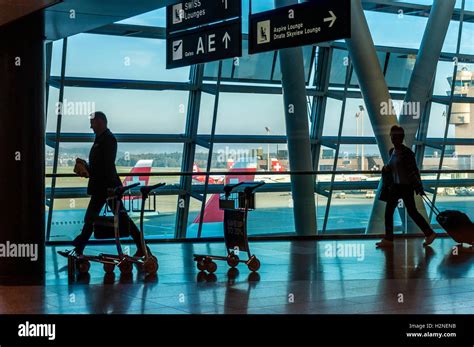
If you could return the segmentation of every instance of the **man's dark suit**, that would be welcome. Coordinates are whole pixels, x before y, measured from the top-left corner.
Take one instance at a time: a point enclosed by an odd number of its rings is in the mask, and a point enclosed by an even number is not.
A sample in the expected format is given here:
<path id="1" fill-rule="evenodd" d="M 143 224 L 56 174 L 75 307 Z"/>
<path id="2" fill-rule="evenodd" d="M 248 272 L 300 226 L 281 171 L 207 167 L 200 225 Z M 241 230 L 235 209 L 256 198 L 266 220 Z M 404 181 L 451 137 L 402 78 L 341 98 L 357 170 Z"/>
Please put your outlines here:
<path id="1" fill-rule="evenodd" d="M 114 136 L 109 129 L 107 129 L 95 139 L 93 146 L 90 151 L 88 164 L 89 178 L 87 193 L 90 195 L 100 195 L 107 194 L 107 189 L 121 186 L 121 181 L 117 173 L 115 165 L 117 150 L 117 142 Z"/>
<path id="2" fill-rule="evenodd" d="M 103 133 L 97 136 L 91 149 L 87 166 L 89 174 L 89 180 L 87 192 L 91 197 L 84 219 L 84 225 L 81 234 L 72 242 L 77 251 L 82 252 L 91 236 L 93 231 L 93 223 L 106 203 L 114 210 L 111 202 L 107 202 L 108 189 L 123 186 L 117 172 L 115 163 L 117 152 L 117 142 L 115 137 L 108 128 Z M 131 235 L 137 246 L 138 250 L 141 250 L 140 233 L 134 222 L 130 219 L 125 210 L 120 200 L 120 226 L 129 225 Z"/>

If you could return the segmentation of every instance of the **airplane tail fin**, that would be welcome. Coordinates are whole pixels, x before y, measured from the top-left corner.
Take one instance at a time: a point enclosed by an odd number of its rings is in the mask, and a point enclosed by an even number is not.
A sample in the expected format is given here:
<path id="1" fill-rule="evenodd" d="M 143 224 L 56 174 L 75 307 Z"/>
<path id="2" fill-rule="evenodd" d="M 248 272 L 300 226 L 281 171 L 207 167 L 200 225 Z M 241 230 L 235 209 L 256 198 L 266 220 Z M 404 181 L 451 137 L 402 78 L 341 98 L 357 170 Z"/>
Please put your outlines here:
<path id="1" fill-rule="evenodd" d="M 278 172 L 285 171 L 285 169 L 283 165 L 281 163 L 277 158 L 272 158 L 271 161 L 271 168 L 273 172 Z"/>
<path id="2" fill-rule="evenodd" d="M 250 182 L 255 181 L 256 166 L 256 162 L 251 161 L 249 162 L 245 162 L 232 164 L 229 174 L 225 176 L 224 180 L 224 184 L 234 184 L 245 181 Z M 223 222 L 223 218 L 224 214 L 222 210 L 219 209 L 219 200 L 220 194 L 213 194 L 206 203 L 203 218 L 203 223 L 208 223 Z M 248 174 L 242 175 L 232 175 L 232 171 L 244 172 L 248 172 Z M 200 222 L 200 215 L 198 215 L 192 223 L 197 224 Z"/>
<path id="3" fill-rule="evenodd" d="M 130 173 L 135 174 L 139 174 L 144 173 L 146 174 L 150 173 L 152 168 L 153 160 L 139 160 L 131 170 Z M 146 187 L 149 183 L 150 176 L 128 176 L 124 179 L 123 184 L 124 186 L 129 185 L 135 183 L 140 183 Z"/>
<path id="4" fill-rule="evenodd" d="M 193 180 L 197 181 L 201 183 L 205 183 L 206 181 L 206 175 L 194 175 L 192 176 Z M 202 171 L 196 163 L 194 163 L 193 166 L 193 172 L 197 173 L 202 172 Z M 212 184 L 214 184 L 213 183 L 210 177 L 209 178 L 209 183 Z"/>

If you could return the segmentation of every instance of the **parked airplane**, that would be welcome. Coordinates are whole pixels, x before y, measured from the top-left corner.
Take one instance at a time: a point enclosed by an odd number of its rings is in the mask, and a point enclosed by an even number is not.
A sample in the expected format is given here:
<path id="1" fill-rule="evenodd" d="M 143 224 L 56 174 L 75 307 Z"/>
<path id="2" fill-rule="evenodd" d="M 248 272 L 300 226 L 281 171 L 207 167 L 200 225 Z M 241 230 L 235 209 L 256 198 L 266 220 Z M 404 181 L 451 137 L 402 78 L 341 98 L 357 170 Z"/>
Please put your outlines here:
<path id="1" fill-rule="evenodd" d="M 243 181 L 263 181 L 267 183 L 287 183 L 291 182 L 291 178 L 289 174 L 275 175 L 271 175 L 259 174 L 257 170 L 257 161 L 255 157 L 252 159 L 239 161 L 230 167 L 228 175 L 222 176 L 210 176 L 209 181 L 210 184 L 224 184 L 237 183 Z M 203 217 L 203 235 L 208 237 L 213 236 L 222 236 L 223 220 L 223 211 L 219 209 L 219 200 L 220 194 L 212 194 L 206 202 Z M 352 175 L 336 175 L 336 180 L 343 181 L 364 181 L 379 180 L 379 177 L 370 177 L 358 174 Z M 193 222 L 189 225 L 187 235 L 192 238 L 197 237 L 200 220 L 200 214 L 198 213 Z M 271 162 L 272 172 L 285 172 L 287 170 L 278 159 L 272 157 Z M 330 180 L 330 175 L 318 175 L 318 181 L 323 181 Z M 197 175 L 193 177 L 196 181 L 204 183 L 206 177 Z M 231 175 L 235 172 L 249 172 L 249 175 Z M 202 172 L 195 164 L 193 172 Z"/>
<path id="2" fill-rule="evenodd" d="M 455 188 L 455 192 L 457 195 L 464 196 L 474 196 L 474 187 L 457 187 Z"/>
<path id="3" fill-rule="evenodd" d="M 203 217 L 203 235 L 210 236 L 222 236 L 224 212 L 219 209 L 219 199 L 221 194 L 212 194 L 206 202 Z M 223 179 L 222 184 L 235 184 L 244 181 L 254 181 L 257 164 L 256 160 L 249 160 L 247 161 L 240 161 L 233 164 L 228 174 Z M 194 238 L 198 236 L 198 229 L 200 221 L 200 215 L 199 213 L 188 228 L 187 237 Z M 232 175 L 232 172 L 248 172 L 248 174 L 243 175 Z"/>
<path id="4" fill-rule="evenodd" d="M 278 175 L 271 175 L 259 174 L 261 175 L 256 175 L 255 180 L 256 181 L 263 181 L 266 183 L 287 183 L 291 182 L 291 180 L 290 175 L 286 174 Z M 271 172 L 282 172 L 287 171 L 287 170 L 280 161 L 276 158 L 271 158 Z"/>
<path id="5" fill-rule="evenodd" d="M 222 184 L 223 180 L 223 176 L 208 176 L 208 184 Z M 196 182 L 203 183 L 203 185 L 206 181 L 206 175 L 193 175 L 192 179 Z M 195 162 L 193 165 L 193 172 L 198 173 L 202 172 L 202 171 Z"/>

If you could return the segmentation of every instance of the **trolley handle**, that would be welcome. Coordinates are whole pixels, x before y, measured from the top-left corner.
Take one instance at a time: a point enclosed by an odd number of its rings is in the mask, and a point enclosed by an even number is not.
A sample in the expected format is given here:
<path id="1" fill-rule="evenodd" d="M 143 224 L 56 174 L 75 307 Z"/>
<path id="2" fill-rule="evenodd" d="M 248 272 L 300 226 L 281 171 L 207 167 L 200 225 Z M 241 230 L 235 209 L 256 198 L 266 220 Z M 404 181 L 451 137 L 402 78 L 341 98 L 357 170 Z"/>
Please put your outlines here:
<path id="1" fill-rule="evenodd" d="M 141 184 L 139 183 L 135 183 L 127 186 L 117 187 L 114 190 L 114 194 L 117 196 L 121 196 L 126 192 L 134 188 L 139 186 Z"/>
<path id="2" fill-rule="evenodd" d="M 224 190 L 225 194 L 226 197 L 230 197 L 229 196 L 234 189 L 243 184 L 247 182 L 245 182 L 243 181 L 236 184 L 228 184 L 224 186 Z"/>
<path id="3" fill-rule="evenodd" d="M 439 215 L 441 212 L 426 195 L 422 195 L 422 198 L 427 204 L 433 212 L 437 215 Z"/>
<path id="4" fill-rule="evenodd" d="M 259 181 L 261 182 L 254 182 L 256 183 L 250 186 L 245 188 L 245 192 L 246 194 L 250 194 L 254 192 L 255 190 L 264 185 L 265 185 L 265 182 L 263 181 Z"/>
<path id="5" fill-rule="evenodd" d="M 161 187 L 166 185 L 166 183 L 159 183 L 152 186 L 145 186 L 140 188 L 141 194 L 144 195 L 148 196 L 151 192 Z"/>
<path id="6" fill-rule="evenodd" d="M 229 184 L 224 187 L 224 191 L 226 194 L 226 196 L 230 195 L 231 192 L 240 186 L 245 185 L 246 187 L 242 190 L 246 193 L 251 193 L 258 188 L 264 185 L 265 183 L 264 181 L 254 182 L 249 182 L 243 181 L 236 184 Z"/>

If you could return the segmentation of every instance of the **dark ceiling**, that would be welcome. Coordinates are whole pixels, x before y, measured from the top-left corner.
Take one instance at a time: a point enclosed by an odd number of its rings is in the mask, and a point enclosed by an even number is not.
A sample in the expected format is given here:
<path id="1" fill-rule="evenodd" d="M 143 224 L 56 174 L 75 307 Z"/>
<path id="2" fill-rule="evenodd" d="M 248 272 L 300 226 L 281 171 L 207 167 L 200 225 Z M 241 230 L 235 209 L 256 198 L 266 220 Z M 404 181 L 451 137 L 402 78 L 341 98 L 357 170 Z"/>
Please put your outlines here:
<path id="1" fill-rule="evenodd" d="M 179 2 L 179 0 L 61 0 L 0 0 L 0 26 L 6 23 L 36 11 L 44 9 L 46 24 L 46 36 L 48 40 L 56 40 L 91 30 L 144 13 Z"/>
<path id="2" fill-rule="evenodd" d="M 61 1 L 62 0 L 0 0 L 0 26 L 8 23 L 22 17 L 34 12 L 45 8 Z"/>
<path id="3" fill-rule="evenodd" d="M 178 0 L 63 0 L 62 2 L 49 8 L 45 11 L 46 15 L 46 35 L 48 40 L 55 40 L 70 36 L 75 34 L 89 31 L 96 28 L 122 20 L 166 6 L 180 1 Z M 72 11 L 74 11 L 75 18 L 71 18 Z"/>

